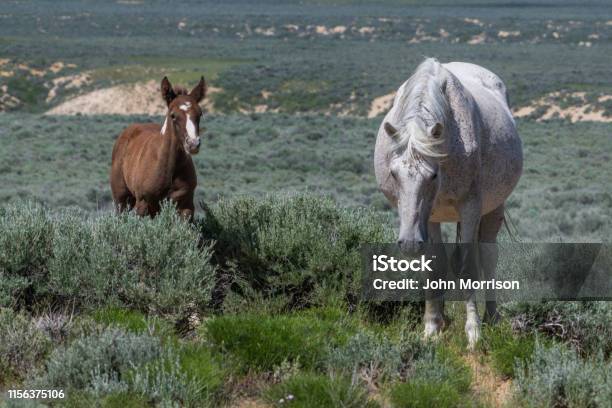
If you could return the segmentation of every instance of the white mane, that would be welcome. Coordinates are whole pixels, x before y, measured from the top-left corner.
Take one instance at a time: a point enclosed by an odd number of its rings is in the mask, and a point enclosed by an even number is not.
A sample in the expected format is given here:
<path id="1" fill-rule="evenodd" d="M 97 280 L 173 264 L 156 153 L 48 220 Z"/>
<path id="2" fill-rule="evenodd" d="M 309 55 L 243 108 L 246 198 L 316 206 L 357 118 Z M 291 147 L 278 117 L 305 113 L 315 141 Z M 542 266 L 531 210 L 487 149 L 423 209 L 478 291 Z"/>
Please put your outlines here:
<path id="1" fill-rule="evenodd" d="M 418 66 L 415 72 L 400 88 L 394 102 L 397 110 L 394 116 L 399 126 L 395 139 L 396 143 L 395 151 L 407 149 L 411 155 L 420 155 L 425 157 L 438 158 L 446 156 L 444 138 L 434 138 L 428 131 L 428 127 L 436 123 L 446 124 L 449 113 L 449 105 L 443 90 L 445 79 L 441 72 L 442 67 L 436 59 L 428 58 Z"/>

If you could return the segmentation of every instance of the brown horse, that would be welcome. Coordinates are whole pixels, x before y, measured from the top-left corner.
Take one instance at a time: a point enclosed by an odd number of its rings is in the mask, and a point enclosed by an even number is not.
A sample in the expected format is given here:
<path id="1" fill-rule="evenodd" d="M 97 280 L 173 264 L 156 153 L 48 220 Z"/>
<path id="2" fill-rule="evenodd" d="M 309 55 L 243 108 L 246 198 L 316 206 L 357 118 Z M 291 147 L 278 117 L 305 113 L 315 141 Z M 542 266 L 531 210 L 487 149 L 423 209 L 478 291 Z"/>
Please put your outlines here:
<path id="1" fill-rule="evenodd" d="M 137 214 L 154 216 L 160 211 L 160 202 L 165 199 L 171 199 L 176 205 L 178 211 L 184 218 L 192 220 L 194 211 L 194 192 L 197 185 L 197 178 L 191 155 L 198 153 L 200 145 L 199 126 L 202 111 L 198 105 L 204 98 L 206 93 L 206 84 L 203 76 L 195 88 L 189 93 L 183 88 L 173 88 L 165 76 L 161 83 L 162 98 L 167 102 L 168 110 L 163 125 L 151 123 L 139 124 L 132 124 L 124 130 L 116 141 L 113 149 L 110 181 L 113 199 L 117 210 L 121 212 L 129 208 L 135 208 Z"/>

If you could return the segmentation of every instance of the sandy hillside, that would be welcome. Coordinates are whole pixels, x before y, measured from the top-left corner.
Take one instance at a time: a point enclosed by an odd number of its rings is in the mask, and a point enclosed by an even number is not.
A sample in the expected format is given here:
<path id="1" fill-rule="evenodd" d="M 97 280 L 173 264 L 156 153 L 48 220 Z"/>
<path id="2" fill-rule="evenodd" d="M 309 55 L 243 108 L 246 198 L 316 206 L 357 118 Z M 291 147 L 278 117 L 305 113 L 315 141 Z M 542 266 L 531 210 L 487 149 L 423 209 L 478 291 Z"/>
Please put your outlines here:
<path id="1" fill-rule="evenodd" d="M 130 115 L 136 114 L 153 115 L 162 115 L 167 112 L 167 108 L 162 99 L 158 82 L 152 80 L 147 82 L 132 84 L 125 84 L 97 90 L 75 97 L 64 102 L 46 112 L 47 115 L 73 115 L 77 114 L 88 115 L 107 114 Z M 209 112 L 214 110 L 212 104 L 207 97 L 201 105 Z M 218 92 L 219 88 L 208 87 L 208 95 Z"/>
<path id="2" fill-rule="evenodd" d="M 606 115 L 604 110 L 589 102 L 585 92 L 575 92 L 571 93 L 563 92 L 552 92 L 552 93 L 533 101 L 527 105 L 514 109 L 513 113 L 515 117 L 527 117 L 536 114 L 537 116 L 536 120 L 541 121 L 557 118 L 563 118 L 568 119 L 573 123 L 581 121 L 608 122 L 612 122 L 612 116 Z M 612 95 L 601 95 L 597 97 L 597 103 L 603 103 L 612 100 Z"/>
<path id="3" fill-rule="evenodd" d="M 159 85 L 155 80 L 146 82 L 118 85 L 93 91 L 77 96 L 58 105 L 46 112 L 47 115 L 74 115 L 78 114 L 87 115 L 107 114 L 128 115 L 138 114 L 149 115 L 164 115 L 167 109 L 160 96 Z M 522 106 L 512 109 L 516 118 L 537 116 L 536 120 L 540 121 L 558 118 L 564 118 L 574 122 L 583 121 L 612 122 L 612 118 L 598 105 L 612 100 L 612 95 L 600 95 L 596 97 L 596 102 L 584 92 L 553 92 Z M 373 98 L 366 117 L 374 118 L 384 114 L 392 107 L 395 92 Z M 88 83 L 88 77 L 81 75 L 57 78 L 53 83 L 53 87 L 49 90 L 48 102 L 55 98 L 57 89 L 62 86 L 67 89 L 80 87 L 81 83 Z M 252 109 L 242 109 L 241 113 L 260 113 L 279 110 L 270 110 L 266 104 L 253 105 Z M 214 107 L 210 98 L 206 98 L 202 105 L 206 111 L 214 113 Z M 334 106 L 334 112 L 342 112 L 346 115 L 353 111 L 354 107 L 347 103 L 345 112 L 341 110 L 342 106 Z M 6 90 L 2 88 L 2 103 L 9 103 Z M 219 88 L 208 87 L 208 95 L 223 91 Z M 262 102 L 266 101 L 271 93 L 267 91 L 262 91 Z M 71 86 L 76 79 L 80 81 L 78 86 Z M 355 103 L 353 95 L 350 103 Z M 70 79 L 67 86 L 66 79 Z"/>

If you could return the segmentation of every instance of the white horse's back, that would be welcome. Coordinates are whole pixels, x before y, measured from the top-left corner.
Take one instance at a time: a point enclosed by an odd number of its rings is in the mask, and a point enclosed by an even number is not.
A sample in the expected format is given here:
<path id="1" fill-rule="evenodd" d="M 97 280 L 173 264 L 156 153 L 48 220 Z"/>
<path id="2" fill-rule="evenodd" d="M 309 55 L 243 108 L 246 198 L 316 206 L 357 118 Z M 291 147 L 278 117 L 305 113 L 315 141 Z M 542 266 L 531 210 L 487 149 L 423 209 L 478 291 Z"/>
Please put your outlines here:
<path id="1" fill-rule="evenodd" d="M 459 62 L 452 62 L 441 65 L 458 79 L 477 105 L 484 128 L 481 134 L 480 144 L 482 163 L 481 184 L 482 182 L 483 215 L 489 212 L 501 205 L 514 188 L 520 176 L 522 165 L 522 148 L 516 125 L 509 106 L 505 84 L 497 75 L 485 68 L 475 64 Z"/>
<path id="2" fill-rule="evenodd" d="M 487 96 L 493 96 L 499 99 L 500 103 L 508 109 L 508 113 L 510 113 L 510 109 L 508 105 L 508 96 L 506 92 L 506 86 L 500 77 L 487 69 L 478 65 L 467 62 L 450 62 L 441 65 L 447 69 L 460 80 L 463 84 L 472 94 L 476 93 L 485 92 Z"/>

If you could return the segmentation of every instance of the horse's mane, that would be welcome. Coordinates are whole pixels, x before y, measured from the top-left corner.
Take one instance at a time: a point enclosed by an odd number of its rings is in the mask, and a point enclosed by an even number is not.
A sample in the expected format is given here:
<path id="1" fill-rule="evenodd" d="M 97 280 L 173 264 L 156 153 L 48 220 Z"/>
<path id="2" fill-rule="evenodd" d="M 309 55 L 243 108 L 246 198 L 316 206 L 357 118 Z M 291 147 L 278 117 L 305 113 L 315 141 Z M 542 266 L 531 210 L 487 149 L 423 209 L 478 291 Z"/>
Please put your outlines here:
<path id="1" fill-rule="evenodd" d="M 449 106 L 444 91 L 446 79 L 441 71 L 443 67 L 435 58 L 427 58 L 419 65 L 414 73 L 400 88 L 394 104 L 399 108 L 395 115 L 399 127 L 395 139 L 395 151 L 402 151 L 407 149 L 412 156 L 421 156 L 433 158 L 438 158 L 446 156 L 444 138 L 433 138 L 428 131 L 428 126 L 438 123 L 446 125 L 449 114 Z"/>

